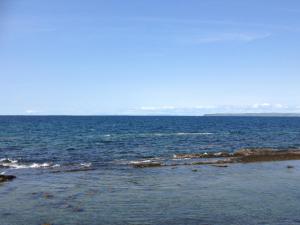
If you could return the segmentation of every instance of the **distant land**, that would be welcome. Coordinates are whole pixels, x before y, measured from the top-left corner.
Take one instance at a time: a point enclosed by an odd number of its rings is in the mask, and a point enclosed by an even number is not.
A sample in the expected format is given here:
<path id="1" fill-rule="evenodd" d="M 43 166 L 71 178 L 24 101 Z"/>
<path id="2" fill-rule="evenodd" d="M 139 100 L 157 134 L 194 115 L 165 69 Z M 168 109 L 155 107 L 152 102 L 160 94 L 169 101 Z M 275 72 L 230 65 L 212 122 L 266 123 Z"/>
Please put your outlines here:
<path id="1" fill-rule="evenodd" d="M 203 116 L 211 117 L 222 116 L 242 117 L 300 117 L 300 113 L 217 113 L 213 114 L 204 114 Z"/>

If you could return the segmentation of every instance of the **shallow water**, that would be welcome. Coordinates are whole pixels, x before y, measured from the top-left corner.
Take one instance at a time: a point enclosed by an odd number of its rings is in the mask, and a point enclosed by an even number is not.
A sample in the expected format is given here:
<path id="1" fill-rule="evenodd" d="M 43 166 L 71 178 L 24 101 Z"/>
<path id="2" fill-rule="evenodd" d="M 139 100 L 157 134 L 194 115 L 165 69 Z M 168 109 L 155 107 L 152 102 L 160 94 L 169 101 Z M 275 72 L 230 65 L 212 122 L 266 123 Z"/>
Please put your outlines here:
<path id="1" fill-rule="evenodd" d="M 300 144 L 300 118 L 289 118 L 171 117 L 0 117 L 0 159 L 18 160 L 15 164 L 24 166 L 20 168 L 12 167 L 0 168 L 0 173 L 13 174 L 18 177 L 14 181 L 0 184 L 0 225 L 41 224 L 45 223 L 58 224 L 300 224 L 300 181 L 300 161 L 290 161 L 244 164 L 232 164 L 225 168 L 214 167 L 209 165 L 148 168 L 138 169 L 131 166 L 130 161 L 151 159 L 157 157 L 172 160 L 173 154 L 179 153 L 202 152 L 226 150 L 233 151 L 243 147 L 291 147 L 298 148 Z M 31 166 L 35 164 L 40 165 L 46 164 L 50 166 Z M 286 165 L 294 165 L 289 170 Z"/>

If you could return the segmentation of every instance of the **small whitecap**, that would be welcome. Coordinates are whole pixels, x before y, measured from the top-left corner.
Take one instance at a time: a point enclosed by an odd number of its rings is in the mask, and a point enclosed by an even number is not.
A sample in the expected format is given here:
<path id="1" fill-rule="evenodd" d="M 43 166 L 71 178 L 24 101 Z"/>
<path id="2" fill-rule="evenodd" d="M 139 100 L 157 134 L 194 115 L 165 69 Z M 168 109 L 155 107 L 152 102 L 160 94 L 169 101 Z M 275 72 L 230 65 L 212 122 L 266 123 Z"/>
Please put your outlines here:
<path id="1" fill-rule="evenodd" d="M 157 136 L 163 136 L 168 134 L 159 133 L 155 133 L 152 135 Z"/>
<path id="2" fill-rule="evenodd" d="M 128 163 L 133 164 L 147 163 L 151 163 L 153 161 L 149 160 L 141 160 L 139 161 L 131 161 Z"/>
<path id="3" fill-rule="evenodd" d="M 81 163 L 80 165 L 84 167 L 91 167 L 92 163 Z"/>
<path id="4" fill-rule="evenodd" d="M 51 164 L 49 163 L 40 163 L 24 164 L 18 163 L 18 161 L 16 160 L 5 159 L 1 159 L 1 166 L 13 169 L 20 169 L 37 168 L 46 168 L 51 166 Z"/>
<path id="5" fill-rule="evenodd" d="M 48 167 L 51 165 L 48 163 L 44 163 L 40 164 L 38 163 L 34 163 L 30 165 L 29 164 L 28 168 L 39 168 Z"/>

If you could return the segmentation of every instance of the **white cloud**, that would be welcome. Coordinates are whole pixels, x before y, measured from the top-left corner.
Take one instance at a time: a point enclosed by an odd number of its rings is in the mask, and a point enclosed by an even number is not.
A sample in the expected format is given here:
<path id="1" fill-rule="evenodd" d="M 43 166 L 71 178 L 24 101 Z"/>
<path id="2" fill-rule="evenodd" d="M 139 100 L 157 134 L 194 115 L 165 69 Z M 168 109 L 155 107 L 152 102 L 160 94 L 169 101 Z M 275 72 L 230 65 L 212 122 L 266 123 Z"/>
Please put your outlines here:
<path id="1" fill-rule="evenodd" d="M 129 114 L 136 115 L 140 114 L 143 115 L 200 115 L 212 113 L 272 113 L 276 112 L 281 113 L 295 113 L 300 112 L 300 106 L 290 106 L 278 103 L 270 103 L 264 102 L 262 103 L 257 103 L 245 105 L 209 105 L 185 106 L 145 106 L 129 110 L 127 113 Z"/>
<path id="2" fill-rule="evenodd" d="M 275 104 L 274 106 L 277 108 L 288 109 L 290 107 L 280 104 Z"/>
<path id="3" fill-rule="evenodd" d="M 278 109 L 276 110 L 283 109 L 289 109 L 289 106 L 287 106 L 282 104 L 276 103 L 278 104 L 264 103 L 260 103 L 262 104 L 255 103 L 257 104 L 253 104 L 251 107 L 254 109 Z"/>
<path id="4" fill-rule="evenodd" d="M 37 111 L 32 109 L 29 109 L 25 110 L 25 113 L 28 114 L 35 114 L 39 112 Z"/>
<path id="5" fill-rule="evenodd" d="M 270 107 L 272 105 L 269 103 L 260 103 L 262 104 L 255 103 L 257 104 L 253 104 L 251 107 L 255 109 L 264 108 Z"/>

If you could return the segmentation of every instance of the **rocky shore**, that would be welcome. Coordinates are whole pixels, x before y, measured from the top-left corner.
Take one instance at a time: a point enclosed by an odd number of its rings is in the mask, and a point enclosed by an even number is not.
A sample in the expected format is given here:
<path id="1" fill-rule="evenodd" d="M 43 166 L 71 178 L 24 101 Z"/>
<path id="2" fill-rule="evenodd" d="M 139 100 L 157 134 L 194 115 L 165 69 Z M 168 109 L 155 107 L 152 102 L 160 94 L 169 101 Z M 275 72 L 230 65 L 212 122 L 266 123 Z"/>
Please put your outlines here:
<path id="1" fill-rule="evenodd" d="M 138 168 L 154 167 L 169 166 L 192 165 L 219 165 L 219 167 L 226 167 L 226 164 L 237 163 L 247 163 L 262 162 L 275 161 L 296 160 L 300 160 L 300 150 L 296 149 L 280 149 L 258 148 L 253 149 L 242 149 L 232 153 L 228 152 L 203 153 L 179 154 L 175 154 L 173 158 L 177 160 L 200 159 L 202 161 L 197 161 L 181 163 L 168 163 L 153 161 L 137 163 L 134 164 L 133 167 Z"/>
<path id="2" fill-rule="evenodd" d="M 283 149 L 261 148 L 254 148 L 252 149 L 248 148 L 246 149 L 242 149 L 235 152 L 227 152 L 225 151 L 221 152 L 199 153 L 175 154 L 172 158 L 164 160 L 145 160 L 137 161 L 132 164 L 131 165 L 135 168 L 164 167 L 169 166 L 178 166 L 201 165 L 210 165 L 218 167 L 228 167 L 229 164 L 238 163 L 243 163 L 266 162 L 275 161 L 296 160 L 300 160 L 300 149 Z M 51 171 L 52 173 L 67 172 L 72 172 L 94 170 L 94 168 L 85 167 L 81 168 L 69 168 L 65 170 L 55 170 Z M 0 175 L 0 183 L 13 180 L 17 177 L 10 175 Z"/>

